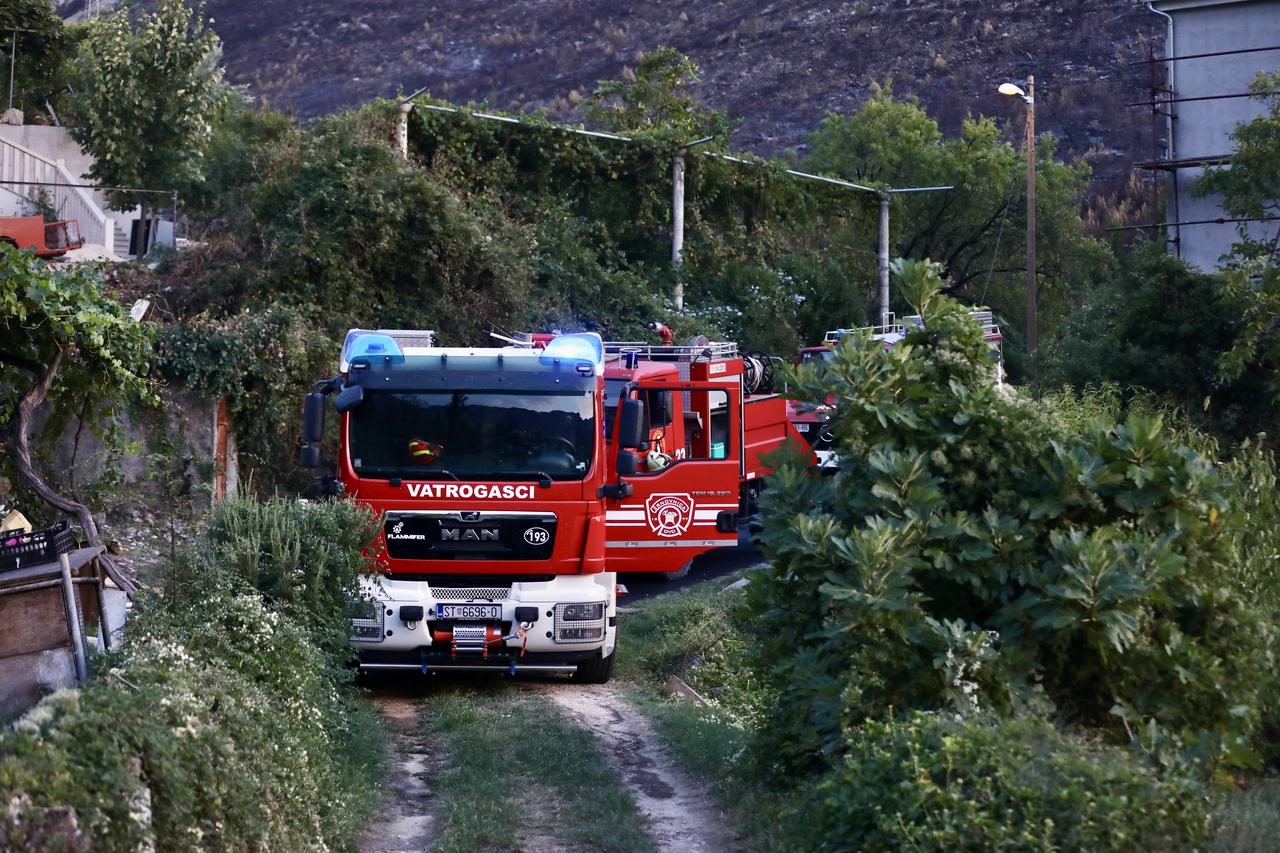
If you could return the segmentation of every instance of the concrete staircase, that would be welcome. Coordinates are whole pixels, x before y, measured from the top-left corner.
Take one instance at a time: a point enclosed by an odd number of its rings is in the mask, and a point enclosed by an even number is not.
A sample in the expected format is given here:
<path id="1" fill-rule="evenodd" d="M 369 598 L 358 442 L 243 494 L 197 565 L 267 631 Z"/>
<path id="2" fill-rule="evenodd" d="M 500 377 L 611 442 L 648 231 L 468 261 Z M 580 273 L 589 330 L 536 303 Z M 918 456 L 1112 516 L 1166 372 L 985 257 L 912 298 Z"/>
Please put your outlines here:
<path id="1" fill-rule="evenodd" d="M 83 182 L 69 172 L 61 160 L 52 160 L 10 140 L 0 137 L 0 185 L 6 196 L 15 197 L 32 206 L 40 199 L 50 203 L 61 219 L 77 220 L 83 243 L 101 246 L 105 251 L 115 253 L 118 229 L 113 219 L 108 217 L 85 189 L 75 185 Z"/>

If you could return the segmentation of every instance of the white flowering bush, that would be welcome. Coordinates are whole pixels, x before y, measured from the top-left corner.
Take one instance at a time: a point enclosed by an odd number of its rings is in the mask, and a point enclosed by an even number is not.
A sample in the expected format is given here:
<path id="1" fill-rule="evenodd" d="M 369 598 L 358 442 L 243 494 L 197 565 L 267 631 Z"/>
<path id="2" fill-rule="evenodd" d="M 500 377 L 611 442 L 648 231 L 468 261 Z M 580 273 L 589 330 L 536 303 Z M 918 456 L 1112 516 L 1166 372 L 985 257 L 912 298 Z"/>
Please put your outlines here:
<path id="1" fill-rule="evenodd" d="M 263 594 L 246 581 L 245 565 L 192 557 L 171 575 L 187 585 L 138 595 L 122 649 L 96 660 L 95 675 L 83 688 L 50 695 L 0 738 L 0 848 L 1 849 L 82 849 L 86 840 L 101 850 L 249 849 L 302 851 L 350 848 L 373 803 L 371 793 L 381 768 L 379 738 L 369 710 L 350 696 L 344 663 L 316 642 L 330 633 L 316 622 L 345 615 L 313 611 Z M 349 507 L 323 505 L 306 509 L 335 525 L 353 521 Z M 79 836 L 64 826 L 51 832 L 47 815 L 71 808 Z M 217 555 L 223 550 L 204 540 L 196 551 Z M 332 564 L 322 567 L 337 579 L 345 570 Z"/>

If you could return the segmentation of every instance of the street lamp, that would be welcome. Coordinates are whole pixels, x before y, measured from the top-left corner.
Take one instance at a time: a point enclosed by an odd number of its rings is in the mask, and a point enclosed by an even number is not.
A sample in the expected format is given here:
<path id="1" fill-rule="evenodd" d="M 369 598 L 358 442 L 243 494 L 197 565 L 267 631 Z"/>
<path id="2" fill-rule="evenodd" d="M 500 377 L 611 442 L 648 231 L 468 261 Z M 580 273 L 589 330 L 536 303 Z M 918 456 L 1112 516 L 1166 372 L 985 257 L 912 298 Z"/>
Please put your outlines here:
<path id="1" fill-rule="evenodd" d="M 1035 117 L 1034 76 L 1028 76 L 1025 90 L 1019 85 L 1008 82 L 1002 84 L 997 88 L 1000 95 L 1021 97 L 1026 105 L 1026 134 L 1025 145 L 1027 165 L 1027 216 L 1026 233 L 1027 255 L 1026 350 L 1028 355 L 1027 374 L 1034 377 L 1035 371 L 1031 359 L 1037 347 L 1037 302 L 1035 224 Z"/>

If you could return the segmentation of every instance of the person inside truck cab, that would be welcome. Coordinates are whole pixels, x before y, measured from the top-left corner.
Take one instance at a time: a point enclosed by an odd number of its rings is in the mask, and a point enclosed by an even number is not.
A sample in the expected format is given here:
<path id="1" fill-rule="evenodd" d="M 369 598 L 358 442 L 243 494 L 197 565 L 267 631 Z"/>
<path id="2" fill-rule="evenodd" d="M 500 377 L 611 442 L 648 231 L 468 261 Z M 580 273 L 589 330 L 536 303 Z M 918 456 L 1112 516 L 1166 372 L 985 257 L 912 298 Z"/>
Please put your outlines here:
<path id="1" fill-rule="evenodd" d="M 444 449 L 442 445 L 420 438 L 413 438 L 408 443 L 408 452 L 411 460 L 415 465 L 426 466 L 432 464 L 442 456 Z"/>

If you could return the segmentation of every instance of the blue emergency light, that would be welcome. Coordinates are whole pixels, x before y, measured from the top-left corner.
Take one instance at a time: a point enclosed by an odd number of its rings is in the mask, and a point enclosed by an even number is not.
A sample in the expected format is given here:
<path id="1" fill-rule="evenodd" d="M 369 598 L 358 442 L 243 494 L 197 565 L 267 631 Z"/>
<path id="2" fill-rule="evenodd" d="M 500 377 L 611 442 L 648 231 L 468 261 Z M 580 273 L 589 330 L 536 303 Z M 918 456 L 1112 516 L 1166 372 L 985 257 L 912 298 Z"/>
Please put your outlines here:
<path id="1" fill-rule="evenodd" d="M 547 343 L 540 357 L 540 362 L 544 364 L 575 363 L 580 372 L 594 372 L 603 362 L 603 344 L 599 335 L 592 333 L 577 333 L 558 336 Z"/>
<path id="2" fill-rule="evenodd" d="M 359 330 L 351 330 L 344 345 L 343 361 L 349 363 L 357 357 L 402 356 L 402 352 L 398 344 L 390 335 Z"/>

